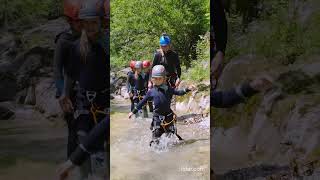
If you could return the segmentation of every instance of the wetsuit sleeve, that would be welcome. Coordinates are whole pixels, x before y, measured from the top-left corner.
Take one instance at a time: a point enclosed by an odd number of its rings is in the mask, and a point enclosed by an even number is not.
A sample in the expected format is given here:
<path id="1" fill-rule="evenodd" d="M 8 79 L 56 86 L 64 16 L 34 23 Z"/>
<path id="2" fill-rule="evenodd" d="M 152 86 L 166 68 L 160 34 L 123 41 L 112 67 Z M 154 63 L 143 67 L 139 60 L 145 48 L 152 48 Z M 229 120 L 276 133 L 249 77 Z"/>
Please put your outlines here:
<path id="1" fill-rule="evenodd" d="M 249 83 L 248 83 L 243 84 L 243 85 L 228 91 L 222 92 L 224 91 L 213 91 L 211 94 L 210 100 L 211 106 L 218 108 L 227 108 L 232 107 L 232 106 L 243 102 L 248 98 L 252 96 L 258 92 L 259 91 L 257 91 L 250 87 Z"/>
<path id="2" fill-rule="evenodd" d="M 173 94 L 176 95 L 181 96 L 186 94 L 191 91 L 187 88 L 186 88 L 182 90 L 180 89 L 181 90 L 173 89 Z"/>
<path id="3" fill-rule="evenodd" d="M 58 38 L 56 45 L 54 53 L 54 75 L 55 85 L 57 89 L 57 91 L 60 95 L 63 91 L 64 85 L 63 68 L 63 59 L 65 55 L 63 54 L 64 52 L 63 42 L 64 40 L 60 38 L 59 40 Z"/>
<path id="4" fill-rule="evenodd" d="M 71 160 L 73 164 L 80 166 L 86 159 L 88 159 L 91 152 L 94 151 L 95 145 L 97 142 L 106 141 L 109 134 L 109 130 L 110 122 L 108 117 L 102 121 L 98 124 L 92 129 L 87 137 L 82 144 L 79 145 L 75 151 L 71 154 L 70 159 Z"/>
<path id="5" fill-rule="evenodd" d="M 148 91 L 146 95 L 137 105 L 132 112 L 132 113 L 136 114 L 139 110 L 141 110 L 144 105 L 150 100 L 151 100 L 151 91 Z"/>
<path id="6" fill-rule="evenodd" d="M 58 39 L 57 42 L 54 53 L 54 74 L 55 80 L 63 79 L 63 53 L 62 55 L 63 51 L 63 44 L 62 39 Z"/>
<path id="7" fill-rule="evenodd" d="M 176 65 L 176 69 L 178 78 L 182 77 L 181 76 L 181 68 L 179 56 L 177 53 L 176 57 L 177 55 L 176 59 L 177 59 Z"/>
<path id="8" fill-rule="evenodd" d="M 74 81 L 69 75 L 65 74 L 64 76 L 64 80 L 63 95 L 69 97 L 70 97 L 70 93 L 72 92 L 71 89 L 72 91 Z"/>

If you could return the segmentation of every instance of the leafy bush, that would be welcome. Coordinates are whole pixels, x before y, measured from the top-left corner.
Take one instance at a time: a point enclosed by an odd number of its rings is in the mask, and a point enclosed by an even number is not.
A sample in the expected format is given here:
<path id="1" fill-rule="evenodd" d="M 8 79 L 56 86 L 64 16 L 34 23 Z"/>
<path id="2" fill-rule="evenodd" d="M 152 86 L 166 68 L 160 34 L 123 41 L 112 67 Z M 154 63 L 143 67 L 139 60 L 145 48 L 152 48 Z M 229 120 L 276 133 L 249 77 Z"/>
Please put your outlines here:
<path id="1" fill-rule="evenodd" d="M 174 49 L 179 53 L 182 63 L 187 66 L 190 66 L 191 59 L 195 59 L 196 55 L 195 45 L 199 39 L 199 35 L 203 35 L 209 28 L 209 21 L 208 17 L 209 7 L 209 0 L 193 0 L 189 1 L 177 0 L 173 1 L 161 0 L 134 0 L 130 1 L 120 0 L 111 1 L 112 12 L 111 13 L 111 51 L 112 61 L 122 61 L 120 62 L 112 62 L 112 66 L 126 64 L 131 59 L 152 59 L 154 51 L 159 47 L 159 38 L 161 33 L 165 32 L 170 35 Z"/>

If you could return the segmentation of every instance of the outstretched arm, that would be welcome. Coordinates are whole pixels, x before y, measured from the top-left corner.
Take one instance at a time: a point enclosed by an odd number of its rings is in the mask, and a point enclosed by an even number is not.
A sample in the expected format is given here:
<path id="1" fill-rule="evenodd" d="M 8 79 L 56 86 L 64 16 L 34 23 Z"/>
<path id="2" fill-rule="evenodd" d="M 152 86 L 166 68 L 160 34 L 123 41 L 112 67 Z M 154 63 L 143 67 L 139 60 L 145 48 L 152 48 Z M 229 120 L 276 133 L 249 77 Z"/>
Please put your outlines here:
<path id="1" fill-rule="evenodd" d="M 219 91 L 213 92 L 212 91 L 210 100 L 211 106 L 218 108 L 225 108 L 232 107 L 232 106 L 243 102 L 248 98 L 259 92 L 250 87 L 249 83 L 246 83 L 236 88 L 232 89 L 228 91 Z"/>
<path id="2" fill-rule="evenodd" d="M 144 105 L 151 99 L 151 94 L 149 90 L 146 95 L 137 105 L 132 112 L 134 114 L 138 112 L 140 110 L 141 110 Z"/>
<path id="3" fill-rule="evenodd" d="M 186 94 L 191 91 L 189 88 L 184 88 L 186 89 L 178 89 L 180 90 L 174 89 L 173 91 L 174 96 L 175 95 L 182 96 Z"/>

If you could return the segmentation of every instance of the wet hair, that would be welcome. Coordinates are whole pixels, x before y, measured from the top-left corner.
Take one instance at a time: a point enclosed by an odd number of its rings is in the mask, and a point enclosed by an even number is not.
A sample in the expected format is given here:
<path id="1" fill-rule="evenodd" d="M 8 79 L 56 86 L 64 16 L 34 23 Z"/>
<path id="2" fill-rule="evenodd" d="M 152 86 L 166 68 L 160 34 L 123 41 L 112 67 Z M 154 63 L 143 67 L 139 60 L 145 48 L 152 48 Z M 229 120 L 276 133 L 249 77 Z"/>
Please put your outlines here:
<path id="1" fill-rule="evenodd" d="M 80 42 L 80 58 L 82 62 L 86 63 L 87 57 L 89 50 L 89 41 L 86 30 L 82 29 L 81 33 Z"/>

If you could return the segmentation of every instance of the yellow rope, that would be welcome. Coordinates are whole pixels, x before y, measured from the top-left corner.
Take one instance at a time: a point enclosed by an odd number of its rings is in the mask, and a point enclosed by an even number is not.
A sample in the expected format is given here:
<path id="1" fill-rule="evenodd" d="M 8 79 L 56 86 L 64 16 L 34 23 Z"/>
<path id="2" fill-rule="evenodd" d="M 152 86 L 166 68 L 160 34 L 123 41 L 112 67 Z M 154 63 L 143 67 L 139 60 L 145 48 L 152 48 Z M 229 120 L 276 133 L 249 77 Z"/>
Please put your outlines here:
<path id="1" fill-rule="evenodd" d="M 108 114 L 104 111 L 99 110 L 98 108 L 93 105 L 95 104 L 91 104 L 90 112 L 92 113 L 94 122 L 95 122 L 96 125 L 97 123 L 97 119 L 96 115 L 99 114 L 103 114 L 107 115 Z"/>
<path id="2" fill-rule="evenodd" d="M 170 122 L 166 123 L 161 122 L 161 126 L 165 129 L 165 126 L 172 124 L 171 123 L 176 121 L 176 116 L 177 115 L 173 114 L 173 118 Z"/>

